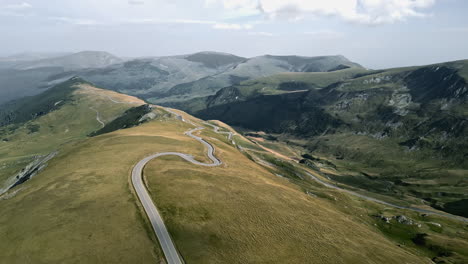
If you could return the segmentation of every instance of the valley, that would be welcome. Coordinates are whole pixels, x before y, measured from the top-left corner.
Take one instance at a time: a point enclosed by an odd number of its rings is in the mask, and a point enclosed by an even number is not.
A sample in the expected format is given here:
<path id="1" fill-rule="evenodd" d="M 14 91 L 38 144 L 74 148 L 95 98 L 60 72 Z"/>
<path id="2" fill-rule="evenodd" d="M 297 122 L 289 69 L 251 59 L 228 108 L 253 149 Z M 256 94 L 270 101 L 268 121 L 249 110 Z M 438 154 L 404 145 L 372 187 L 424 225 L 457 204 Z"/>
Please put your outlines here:
<path id="1" fill-rule="evenodd" d="M 140 97 L 152 103 L 177 102 L 214 94 L 220 89 L 244 81 L 283 72 L 323 72 L 337 69 L 341 67 L 362 68 L 361 66 L 348 60 L 342 56 L 325 56 L 311 57 L 289 56 L 276 56 L 268 55 L 251 58 L 245 58 L 226 53 L 212 52 L 200 52 L 192 54 L 171 56 L 127 59 L 122 59 L 106 52 L 94 51 L 87 51 L 56 57 L 30 61 L 19 60 L 9 62 L 8 66 L 2 69 L 0 57 L 0 83 L 4 84 L 5 88 L 0 90 L 0 103 L 39 93 L 44 90 L 75 76 L 79 76 L 97 85 L 120 92 Z"/>
<path id="2" fill-rule="evenodd" d="M 319 73 L 283 74 L 247 82 L 220 90 L 216 95 L 192 100 L 186 103 L 173 105 L 205 119 L 218 119 L 227 123 L 247 129 L 246 133 L 267 132 L 260 137 L 271 142 L 279 141 L 296 147 L 310 158 L 303 160 L 313 167 L 324 166 L 336 172 L 328 175 L 334 181 L 354 187 L 406 201 L 429 204 L 435 208 L 466 216 L 467 178 L 466 156 L 468 127 L 466 111 L 467 88 L 466 61 L 458 61 L 445 64 L 371 72 L 346 70 L 330 73 Z M 291 94 L 286 88 L 297 92 Z"/>
<path id="3" fill-rule="evenodd" d="M 341 66 L 342 58 L 313 67 L 317 59 L 301 59 L 288 57 L 265 57 L 276 68 L 279 59 L 299 68 L 288 68 L 291 72 L 268 72 L 272 75 L 256 78 L 256 72 L 247 80 L 226 83 L 209 93 L 198 93 L 198 86 L 190 84 L 189 96 L 175 93 L 176 100 L 165 101 L 162 96 L 155 100 L 141 94 L 142 99 L 117 92 L 117 86 L 111 84 L 108 91 L 78 74 L 38 94 L 11 100 L 0 107 L 0 258 L 9 263 L 249 263 L 249 262 L 272 262 L 273 263 L 464 263 L 468 259 L 468 230 L 466 224 L 466 61 L 384 71 L 365 70 L 360 65 Z M 203 67 L 231 67 L 233 63 L 249 63 L 246 59 L 219 54 L 207 60 L 207 53 L 191 56 L 192 63 L 203 64 Z M 107 66 L 82 72 L 103 71 Z M 159 99 L 163 106 L 151 104 Z M 116 80 L 111 73 L 106 78 Z"/>
<path id="4" fill-rule="evenodd" d="M 58 1 L 0 0 L 0 264 L 368 264 L 468 264 L 468 48 L 467 0 L 342 0 L 324 1 L 302 0 L 189 0 Z"/>

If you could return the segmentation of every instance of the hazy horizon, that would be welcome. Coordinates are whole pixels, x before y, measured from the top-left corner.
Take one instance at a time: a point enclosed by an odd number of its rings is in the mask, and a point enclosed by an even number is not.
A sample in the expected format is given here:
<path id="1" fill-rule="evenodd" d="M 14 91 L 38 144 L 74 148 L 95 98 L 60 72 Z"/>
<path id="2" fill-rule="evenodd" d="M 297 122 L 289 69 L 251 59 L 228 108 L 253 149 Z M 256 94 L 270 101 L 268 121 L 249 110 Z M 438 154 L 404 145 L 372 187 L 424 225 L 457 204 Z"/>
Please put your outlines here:
<path id="1" fill-rule="evenodd" d="M 429 64 L 455 60 L 468 59 L 468 23 L 464 17 L 464 11 L 468 10 L 468 2 L 460 0 L 335 0 L 331 1 L 297 0 L 285 2 L 273 0 L 195 0 L 191 1 L 143 0 L 95 1 L 87 0 L 76 2 L 71 0 L 47 2 L 36 0 L 0 0 L 0 33 L 3 39 L 0 56 L 29 52 L 76 52 L 84 50 L 97 50 L 106 51 L 121 57 L 169 56 L 206 51 L 224 52 L 246 57 L 253 57 L 267 54 L 309 56 L 341 55 L 366 67 L 375 69 Z"/>

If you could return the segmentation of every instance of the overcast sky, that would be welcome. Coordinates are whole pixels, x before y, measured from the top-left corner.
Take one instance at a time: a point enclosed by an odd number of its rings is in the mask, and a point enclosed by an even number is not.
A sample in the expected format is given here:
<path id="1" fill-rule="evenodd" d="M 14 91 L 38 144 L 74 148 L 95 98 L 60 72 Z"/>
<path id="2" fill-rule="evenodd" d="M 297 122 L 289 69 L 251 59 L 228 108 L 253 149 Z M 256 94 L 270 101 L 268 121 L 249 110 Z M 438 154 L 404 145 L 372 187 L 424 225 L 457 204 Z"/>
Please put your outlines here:
<path id="1" fill-rule="evenodd" d="M 462 0 L 22 0 L 0 0 L 0 56 L 24 52 L 54 52 L 92 50 L 105 50 L 120 56 L 156 56 L 182 54 L 208 50 L 227 52 L 249 57 L 266 54 L 315 56 L 341 54 L 370 68 L 379 68 L 425 64 L 460 59 L 468 59 L 468 0 Z"/>

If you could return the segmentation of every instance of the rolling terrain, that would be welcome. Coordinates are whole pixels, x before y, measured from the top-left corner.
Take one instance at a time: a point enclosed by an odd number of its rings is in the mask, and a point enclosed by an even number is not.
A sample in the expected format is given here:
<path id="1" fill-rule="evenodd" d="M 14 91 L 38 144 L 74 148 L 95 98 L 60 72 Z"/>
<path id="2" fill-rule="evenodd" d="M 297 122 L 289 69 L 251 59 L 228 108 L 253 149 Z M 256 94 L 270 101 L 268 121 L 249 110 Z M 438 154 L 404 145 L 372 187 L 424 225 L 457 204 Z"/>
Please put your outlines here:
<path id="1" fill-rule="evenodd" d="M 31 96 L 39 94 L 48 89 L 69 79 L 76 75 L 66 75 L 65 77 L 57 78 L 52 77 L 73 70 L 92 68 L 101 68 L 124 61 L 113 55 L 106 52 L 90 51 L 84 51 L 71 54 L 22 54 L 0 59 L 0 104 L 27 96 Z"/>
<path id="2" fill-rule="evenodd" d="M 249 262 L 296 263 L 427 263 L 431 260 L 462 264 L 467 258 L 466 252 L 468 236 L 465 223 L 448 218 L 392 208 L 354 196 L 336 189 L 328 188 L 307 177 L 304 171 L 309 171 L 324 180 L 328 179 L 302 163 L 291 162 L 263 149 L 222 122 L 212 121 L 211 125 L 183 112 L 146 104 L 137 98 L 101 89 L 79 78 L 74 78 L 35 97 L 23 99 L 2 108 L 2 138 L 7 139 L 1 143 L 2 164 L 11 165 L 9 172 L 2 169 L 2 182 L 28 167 L 29 161 L 17 162 L 31 153 L 43 155 L 55 153 L 35 175 L 0 196 L 0 237 L 0 259 L 9 263 L 148 263 L 161 262 L 164 258 L 150 224 L 132 186 L 130 177 L 132 169 L 139 161 L 156 153 L 176 152 L 189 154 L 199 163 L 210 163 L 208 148 L 195 139 L 200 138 L 212 147 L 222 165 L 214 167 L 197 166 L 178 157 L 166 156 L 149 161 L 143 170 L 143 182 L 158 210 L 184 262 L 189 263 L 244 263 Z M 288 149 L 294 154 L 296 150 L 283 145 L 278 152 Z M 231 139 L 226 136 L 226 132 L 236 133 Z M 195 138 L 186 135 L 190 130 Z M 221 128 L 214 131 L 213 124 Z"/>
<path id="3" fill-rule="evenodd" d="M 304 57 L 294 56 L 274 56 L 268 55 L 251 58 L 244 58 L 229 54 L 213 52 L 200 52 L 194 54 L 152 58 L 135 59 L 101 69 L 95 69 L 65 72 L 49 78 L 58 79 L 68 76 L 78 75 L 99 85 L 120 92 L 137 96 L 154 103 L 164 103 L 185 101 L 193 98 L 206 96 L 214 94 L 223 87 L 227 87 L 242 81 L 283 72 L 318 72 L 331 71 L 343 68 L 363 68 L 357 64 L 352 62 L 341 56 Z"/>
<path id="4" fill-rule="evenodd" d="M 69 55 L 69 53 L 45 53 L 29 52 L 25 52 L 27 53 L 22 53 L 16 54 L 9 56 L 4 57 L 0 57 L 0 68 L 13 68 L 17 65 L 21 64 L 22 63 L 36 61 L 46 59 L 59 57 L 67 55 Z"/>
<path id="5" fill-rule="evenodd" d="M 268 55 L 251 58 L 244 58 L 230 54 L 214 52 L 200 52 L 192 54 L 171 56 L 128 59 L 124 60 L 106 52 L 92 51 L 85 51 L 61 56 L 45 55 L 26 55 L 0 59 L 0 82 L 2 86 L 0 90 L 0 104 L 6 102 L 26 96 L 35 95 L 74 76 L 79 76 L 98 85 L 115 91 L 140 97 L 153 103 L 177 102 L 199 97 L 215 94 L 219 89 L 233 85 L 242 81 L 284 72 L 316 72 L 331 71 L 346 68 L 363 68 L 357 64 L 352 62 L 341 56 L 302 57 L 296 56 L 276 56 Z"/>
<path id="6" fill-rule="evenodd" d="M 188 100 L 193 98 L 206 96 L 214 94 L 222 88 L 248 80 L 280 73 L 289 72 L 322 72 L 333 71 L 341 67 L 348 68 L 362 68 L 361 66 L 348 60 L 342 56 L 301 57 L 297 56 L 278 56 L 266 55 L 248 59 L 236 65 L 221 73 L 203 78 L 198 80 L 177 85 L 173 87 L 168 91 L 162 94 L 156 94 L 155 98 L 149 97 L 149 100 L 158 103 L 178 102 Z"/>
<path id="7" fill-rule="evenodd" d="M 122 62 L 123 60 L 109 53 L 101 51 L 83 51 L 75 53 L 59 56 L 47 57 L 43 58 L 39 57 L 35 59 L 24 61 L 24 59 L 19 61 L 20 62 L 13 67 L 16 69 L 23 70 L 39 68 L 52 67 L 60 67 L 66 70 L 82 69 L 91 68 L 101 68 L 118 63 Z"/>
<path id="8" fill-rule="evenodd" d="M 425 66 L 374 71 L 346 69 L 328 73 L 281 74 L 249 81 L 220 90 L 216 95 L 173 105 L 205 119 L 218 119 L 231 125 L 243 127 L 251 131 L 261 131 L 271 134 L 262 138 L 282 141 L 299 148 L 308 157 L 303 161 L 313 166 L 326 166 L 335 172 L 328 175 L 336 181 L 351 186 L 406 201 L 424 203 L 445 211 L 466 216 L 468 185 L 467 179 L 468 119 L 467 111 L 468 85 L 468 64 L 466 60 Z M 297 159 L 304 159 L 299 154 Z"/>
<path id="9" fill-rule="evenodd" d="M 0 138 L 1 142 L 0 149 L 0 190 L 1 194 L 18 179 L 14 178 L 21 173 L 20 169 L 57 150 L 62 146 L 85 138 L 92 132 L 97 130 L 114 119 L 124 114 L 126 110 L 145 103 L 141 100 L 134 98 L 130 100 L 125 98 L 124 103 L 117 101 L 123 96 L 117 93 L 96 88 L 89 83 L 79 78 L 74 78 L 66 82 L 56 86 L 42 94 L 17 100 L 4 105 L 0 109 Z"/>

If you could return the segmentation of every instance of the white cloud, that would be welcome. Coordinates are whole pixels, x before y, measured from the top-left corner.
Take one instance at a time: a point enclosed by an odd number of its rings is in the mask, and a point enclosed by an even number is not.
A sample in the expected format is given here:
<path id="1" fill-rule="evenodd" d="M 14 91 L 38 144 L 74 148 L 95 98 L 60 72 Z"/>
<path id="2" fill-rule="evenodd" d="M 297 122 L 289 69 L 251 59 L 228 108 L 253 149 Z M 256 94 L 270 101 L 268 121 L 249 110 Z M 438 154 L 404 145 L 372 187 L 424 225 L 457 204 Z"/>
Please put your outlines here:
<path id="1" fill-rule="evenodd" d="M 205 0 L 207 6 L 219 5 L 228 10 L 236 10 L 239 16 L 255 13 L 264 15 L 271 19 L 281 19 L 296 20 L 304 18 L 308 16 L 336 16 L 348 21 L 371 25 L 397 22 L 402 21 L 409 17 L 419 17 L 426 16 L 419 10 L 431 7 L 435 4 L 436 0 L 325 0 L 234 0 Z"/>
<path id="2" fill-rule="evenodd" d="M 214 30 L 215 29 L 232 30 L 248 30 L 253 28 L 253 26 L 249 24 L 241 24 L 223 23 L 217 23 L 213 25 Z"/>
<path id="3" fill-rule="evenodd" d="M 0 16 L 19 17 L 24 17 L 29 16 L 31 12 L 29 11 L 32 9 L 32 5 L 28 3 L 24 2 L 21 3 L 4 5 L 0 5 Z"/>
<path id="4" fill-rule="evenodd" d="M 6 5 L 4 6 L 0 6 L 0 9 L 11 10 L 19 10 L 32 8 L 32 5 L 26 2 L 22 2 L 22 3 Z"/>
<path id="5" fill-rule="evenodd" d="M 255 14 L 259 12 L 259 2 L 256 0 L 205 0 L 205 6 L 210 7 L 217 6 L 215 5 L 221 4 L 221 5 L 224 9 L 231 10 L 235 10 L 243 15 L 250 15 Z"/>
<path id="6" fill-rule="evenodd" d="M 123 22 L 133 24 L 182 24 L 205 25 L 211 25 L 212 29 L 223 30 L 249 30 L 254 27 L 250 24 L 228 23 L 212 20 L 207 20 L 185 19 L 165 19 L 143 18 L 138 19 L 132 19 L 123 21 Z"/>

